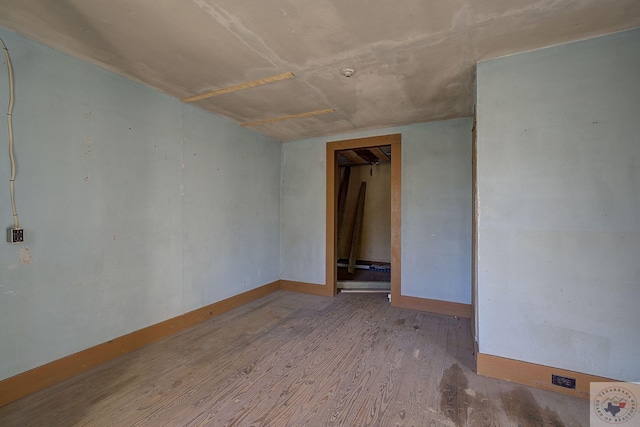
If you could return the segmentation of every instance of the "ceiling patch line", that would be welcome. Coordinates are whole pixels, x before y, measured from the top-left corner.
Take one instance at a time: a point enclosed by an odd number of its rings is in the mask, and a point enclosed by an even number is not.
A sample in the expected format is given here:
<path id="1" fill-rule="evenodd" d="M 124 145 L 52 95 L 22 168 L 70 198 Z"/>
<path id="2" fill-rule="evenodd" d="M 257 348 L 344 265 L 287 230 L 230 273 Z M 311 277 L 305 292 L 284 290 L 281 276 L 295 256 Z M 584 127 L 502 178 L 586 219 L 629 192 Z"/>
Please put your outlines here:
<path id="1" fill-rule="evenodd" d="M 286 120 L 300 118 L 309 117 L 317 115 L 331 113 L 336 111 L 332 108 L 326 109 L 309 112 L 301 113 L 278 117 L 252 122 L 242 123 L 241 126 L 246 127 L 258 126 L 264 124 Z"/>
<path id="2" fill-rule="evenodd" d="M 291 72 L 287 72 L 261 79 L 256 80 L 225 88 L 207 92 L 182 99 L 182 102 L 189 103 L 212 97 L 237 91 L 251 88 L 295 77 L 295 75 Z"/>

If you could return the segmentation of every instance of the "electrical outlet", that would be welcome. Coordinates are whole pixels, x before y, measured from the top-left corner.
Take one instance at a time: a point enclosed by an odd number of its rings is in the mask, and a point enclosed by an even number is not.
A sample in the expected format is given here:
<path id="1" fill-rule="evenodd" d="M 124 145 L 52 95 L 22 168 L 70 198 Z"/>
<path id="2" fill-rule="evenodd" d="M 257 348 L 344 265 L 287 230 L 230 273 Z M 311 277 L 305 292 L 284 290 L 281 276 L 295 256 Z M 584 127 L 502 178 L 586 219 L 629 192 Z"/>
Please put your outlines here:
<path id="1" fill-rule="evenodd" d="M 11 228 L 7 229 L 7 239 L 9 243 L 22 243 L 24 240 L 24 230 L 21 228 Z"/>
<path id="2" fill-rule="evenodd" d="M 571 389 L 575 389 L 576 387 L 576 380 L 577 379 L 568 377 L 560 376 L 552 374 L 552 384 L 563 387 Z"/>

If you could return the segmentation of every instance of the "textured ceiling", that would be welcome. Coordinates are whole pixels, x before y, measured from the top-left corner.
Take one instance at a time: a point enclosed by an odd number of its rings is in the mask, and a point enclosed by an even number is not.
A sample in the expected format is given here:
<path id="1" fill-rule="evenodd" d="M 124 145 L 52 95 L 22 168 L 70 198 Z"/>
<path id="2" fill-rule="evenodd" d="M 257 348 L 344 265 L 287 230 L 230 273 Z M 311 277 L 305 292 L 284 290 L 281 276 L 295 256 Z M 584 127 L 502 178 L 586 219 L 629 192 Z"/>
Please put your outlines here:
<path id="1" fill-rule="evenodd" d="M 204 99 L 194 104 L 242 124 L 328 109 L 335 111 L 314 116 L 269 122 L 252 128 L 281 142 L 350 131 L 469 116 L 473 113 L 474 64 L 481 60 L 618 31 L 640 26 L 640 0 L 203 0 L 0 0 L 0 25 L 181 99 L 209 91 L 230 87 L 287 72 L 294 72 L 293 78 Z M 355 75 L 347 79 L 339 73 L 343 67 L 355 68 Z"/>

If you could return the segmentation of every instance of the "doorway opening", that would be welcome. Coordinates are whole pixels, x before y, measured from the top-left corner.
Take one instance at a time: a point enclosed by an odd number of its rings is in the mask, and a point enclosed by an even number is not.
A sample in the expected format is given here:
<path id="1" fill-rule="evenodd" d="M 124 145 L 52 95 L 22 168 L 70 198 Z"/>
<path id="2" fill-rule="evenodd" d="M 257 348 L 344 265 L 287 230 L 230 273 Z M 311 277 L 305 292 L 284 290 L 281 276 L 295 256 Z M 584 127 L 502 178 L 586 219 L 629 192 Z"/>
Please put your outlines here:
<path id="1" fill-rule="evenodd" d="M 337 227 L 337 289 L 341 292 L 390 292 L 391 281 L 390 276 L 391 269 L 390 240 L 390 191 L 391 145 L 341 150 L 336 152 L 337 156 L 339 185 L 337 207 L 338 212 Z"/>
<path id="2" fill-rule="evenodd" d="M 331 142 L 327 145 L 327 290 L 333 295 L 340 291 L 390 292 L 390 298 L 400 295 L 400 155 L 400 134 Z"/>

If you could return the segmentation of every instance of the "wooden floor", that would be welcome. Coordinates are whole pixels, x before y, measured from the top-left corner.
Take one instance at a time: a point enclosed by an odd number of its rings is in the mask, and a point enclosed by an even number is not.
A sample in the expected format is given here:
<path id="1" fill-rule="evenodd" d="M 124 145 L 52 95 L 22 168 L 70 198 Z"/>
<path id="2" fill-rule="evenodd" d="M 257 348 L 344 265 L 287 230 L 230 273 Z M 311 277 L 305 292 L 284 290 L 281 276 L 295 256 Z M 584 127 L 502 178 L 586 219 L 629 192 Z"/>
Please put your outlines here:
<path id="1" fill-rule="evenodd" d="M 469 320 L 390 307 L 386 294 L 341 294 L 333 298 L 279 291 L 270 295 L 13 403 L 0 408 L 0 426 L 410 426 L 448 427 L 469 426 L 588 426 L 588 401 L 475 375 Z"/>

